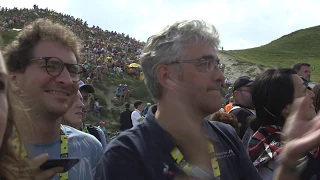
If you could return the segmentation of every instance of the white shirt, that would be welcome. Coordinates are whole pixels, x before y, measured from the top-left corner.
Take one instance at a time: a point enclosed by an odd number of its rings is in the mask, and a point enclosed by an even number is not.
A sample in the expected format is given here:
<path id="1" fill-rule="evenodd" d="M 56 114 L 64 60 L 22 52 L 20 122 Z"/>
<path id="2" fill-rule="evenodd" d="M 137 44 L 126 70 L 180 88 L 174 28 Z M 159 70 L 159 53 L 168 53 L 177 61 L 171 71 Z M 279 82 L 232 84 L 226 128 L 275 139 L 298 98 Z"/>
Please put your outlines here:
<path id="1" fill-rule="evenodd" d="M 226 111 L 222 108 L 218 111 L 220 112 L 224 112 Z"/>
<path id="2" fill-rule="evenodd" d="M 99 103 L 100 102 L 96 101 L 94 103 L 96 107 L 100 107 Z"/>
<path id="3" fill-rule="evenodd" d="M 136 109 L 132 112 L 131 117 L 133 127 L 140 123 L 141 121 L 142 123 L 143 118 L 140 111 Z"/>

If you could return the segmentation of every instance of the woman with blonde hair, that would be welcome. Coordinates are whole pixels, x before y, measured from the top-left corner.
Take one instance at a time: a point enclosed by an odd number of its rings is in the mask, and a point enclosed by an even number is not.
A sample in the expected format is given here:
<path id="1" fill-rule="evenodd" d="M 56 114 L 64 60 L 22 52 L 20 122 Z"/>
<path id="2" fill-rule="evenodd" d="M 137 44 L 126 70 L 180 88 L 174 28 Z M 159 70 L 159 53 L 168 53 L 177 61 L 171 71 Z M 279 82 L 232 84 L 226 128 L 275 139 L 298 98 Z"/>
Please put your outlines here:
<path id="1" fill-rule="evenodd" d="M 13 131 L 17 132 L 15 121 L 17 117 L 21 118 L 24 114 L 18 100 L 13 93 L 10 88 L 7 77 L 8 75 L 6 70 L 1 52 L 0 53 L 0 113 L 0 179 L 10 180 L 21 179 L 31 179 L 31 165 L 25 160 L 19 156 L 12 145 L 10 137 L 12 137 Z"/>

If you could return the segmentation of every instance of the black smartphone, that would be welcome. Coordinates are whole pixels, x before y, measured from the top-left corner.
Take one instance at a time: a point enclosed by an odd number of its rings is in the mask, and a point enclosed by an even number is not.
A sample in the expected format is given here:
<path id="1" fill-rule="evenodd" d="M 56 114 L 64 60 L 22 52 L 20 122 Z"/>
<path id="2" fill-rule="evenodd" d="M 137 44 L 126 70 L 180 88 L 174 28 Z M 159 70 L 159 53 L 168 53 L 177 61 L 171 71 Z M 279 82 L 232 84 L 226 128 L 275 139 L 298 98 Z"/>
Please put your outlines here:
<path id="1" fill-rule="evenodd" d="M 80 159 L 76 158 L 64 158 L 60 159 L 50 159 L 48 160 L 40 166 L 40 168 L 42 171 L 50 169 L 56 167 L 64 167 L 64 171 L 62 172 L 66 172 L 68 171 L 80 161 Z"/>

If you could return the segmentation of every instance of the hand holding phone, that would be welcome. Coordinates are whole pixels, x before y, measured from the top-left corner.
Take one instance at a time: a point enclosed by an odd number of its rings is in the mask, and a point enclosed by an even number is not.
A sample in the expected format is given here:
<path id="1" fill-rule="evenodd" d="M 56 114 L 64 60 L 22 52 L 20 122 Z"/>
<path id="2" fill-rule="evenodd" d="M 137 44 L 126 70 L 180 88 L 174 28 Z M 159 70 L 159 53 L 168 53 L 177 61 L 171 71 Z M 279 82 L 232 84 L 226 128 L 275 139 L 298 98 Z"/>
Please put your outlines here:
<path id="1" fill-rule="evenodd" d="M 63 167 L 63 171 L 61 172 L 66 172 L 68 171 L 80 161 L 80 159 L 76 158 L 63 158 L 59 159 L 49 159 L 40 166 L 40 169 L 43 171 L 57 167 Z"/>
<path id="2" fill-rule="evenodd" d="M 38 156 L 31 160 L 31 167 L 35 169 L 36 170 L 35 173 L 34 180 L 51 180 L 56 174 L 61 173 L 63 172 L 64 168 L 65 167 L 57 167 L 42 171 L 40 168 L 40 166 L 46 162 L 49 158 L 49 155 L 47 154 L 42 154 Z"/>

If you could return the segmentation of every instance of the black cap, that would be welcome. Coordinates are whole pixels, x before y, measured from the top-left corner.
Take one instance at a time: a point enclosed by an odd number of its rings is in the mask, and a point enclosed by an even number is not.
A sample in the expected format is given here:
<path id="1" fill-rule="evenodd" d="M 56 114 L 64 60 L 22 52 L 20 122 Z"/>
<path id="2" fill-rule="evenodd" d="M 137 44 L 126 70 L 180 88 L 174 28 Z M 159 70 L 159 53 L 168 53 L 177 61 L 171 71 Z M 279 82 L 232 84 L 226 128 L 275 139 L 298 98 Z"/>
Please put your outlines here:
<path id="1" fill-rule="evenodd" d="M 84 89 L 89 93 L 94 93 L 95 91 L 94 87 L 88 84 L 86 84 L 82 81 L 80 81 L 79 84 L 79 89 L 82 90 L 80 89 Z"/>
<path id="2" fill-rule="evenodd" d="M 254 80 L 251 78 L 247 76 L 243 76 L 241 77 L 240 77 L 234 82 L 233 87 L 233 91 L 234 91 L 240 88 L 245 86 L 249 86 L 253 84 Z"/>

